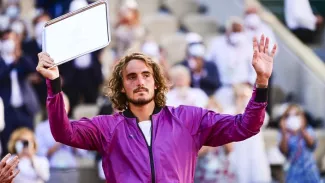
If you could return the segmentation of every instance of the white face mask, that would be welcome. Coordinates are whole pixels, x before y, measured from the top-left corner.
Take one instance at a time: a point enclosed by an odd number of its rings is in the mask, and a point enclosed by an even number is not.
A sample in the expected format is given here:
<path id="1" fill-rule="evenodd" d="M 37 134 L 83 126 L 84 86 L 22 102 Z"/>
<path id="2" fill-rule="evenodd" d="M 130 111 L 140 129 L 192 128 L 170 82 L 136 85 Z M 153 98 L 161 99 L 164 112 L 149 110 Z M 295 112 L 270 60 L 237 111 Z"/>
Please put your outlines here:
<path id="1" fill-rule="evenodd" d="M 13 40 L 9 39 L 2 41 L 1 46 L 1 53 L 6 54 L 12 54 L 14 52 L 15 48 L 15 42 Z"/>
<path id="2" fill-rule="evenodd" d="M 21 153 L 24 148 L 24 146 L 22 142 L 23 141 L 17 141 L 15 145 L 16 153 L 19 154 Z"/>
<path id="3" fill-rule="evenodd" d="M 42 21 L 36 24 L 34 29 L 35 33 L 35 38 L 38 44 L 41 46 L 42 42 L 42 36 L 44 27 L 46 23 L 46 21 Z"/>
<path id="4" fill-rule="evenodd" d="M 6 15 L 10 17 L 11 18 L 15 18 L 19 16 L 20 11 L 18 7 L 14 5 L 11 5 L 7 7 L 6 11 Z"/>
<path id="5" fill-rule="evenodd" d="M 259 27 L 261 24 L 262 23 L 260 17 L 256 14 L 250 14 L 246 16 L 245 19 L 245 24 L 247 27 L 255 29 Z"/>
<path id="6" fill-rule="evenodd" d="M 298 130 L 300 127 L 301 129 L 302 123 L 300 116 L 293 115 L 295 116 L 289 116 L 286 121 L 286 125 L 287 129 L 294 131 Z"/>
<path id="7" fill-rule="evenodd" d="M 244 33 L 240 32 L 241 33 L 231 33 L 230 37 L 229 35 L 229 40 L 231 44 L 236 45 L 238 45 L 244 42 L 246 38 Z"/>
<path id="8" fill-rule="evenodd" d="M 191 57 L 188 61 L 189 66 L 191 69 L 195 69 L 197 66 L 197 62 L 192 58 Z"/>
<path id="9" fill-rule="evenodd" d="M 11 25 L 11 29 L 18 34 L 22 34 L 24 31 L 24 26 L 22 22 L 17 21 L 15 22 Z"/>

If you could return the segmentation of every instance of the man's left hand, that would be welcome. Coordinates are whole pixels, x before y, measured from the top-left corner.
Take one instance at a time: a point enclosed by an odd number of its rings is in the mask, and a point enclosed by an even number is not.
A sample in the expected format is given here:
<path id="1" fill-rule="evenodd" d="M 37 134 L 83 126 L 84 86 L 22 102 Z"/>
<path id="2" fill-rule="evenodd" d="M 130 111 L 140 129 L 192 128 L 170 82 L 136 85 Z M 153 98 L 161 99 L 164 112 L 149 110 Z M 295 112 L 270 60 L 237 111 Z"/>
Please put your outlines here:
<path id="1" fill-rule="evenodd" d="M 273 59 L 276 52 L 277 47 L 275 43 L 273 47 L 271 54 L 268 50 L 269 46 L 269 39 L 267 36 L 265 40 L 264 34 L 263 36 L 262 34 L 259 44 L 256 37 L 254 37 L 253 42 L 253 47 L 254 51 L 253 60 L 252 64 L 255 70 L 257 75 L 256 84 L 260 85 L 264 85 L 266 86 L 268 85 L 268 81 L 271 76 L 273 68 Z"/>

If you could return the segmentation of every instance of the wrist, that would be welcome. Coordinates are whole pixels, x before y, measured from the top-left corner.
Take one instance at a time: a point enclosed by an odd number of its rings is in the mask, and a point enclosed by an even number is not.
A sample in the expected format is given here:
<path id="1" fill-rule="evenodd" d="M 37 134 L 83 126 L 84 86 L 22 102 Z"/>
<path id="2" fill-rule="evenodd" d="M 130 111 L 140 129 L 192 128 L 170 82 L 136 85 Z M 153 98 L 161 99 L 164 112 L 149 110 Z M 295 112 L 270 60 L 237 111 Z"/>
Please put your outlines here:
<path id="1" fill-rule="evenodd" d="M 54 80 L 60 77 L 58 76 L 60 75 L 56 75 L 49 77 L 50 80 Z"/>
<path id="2" fill-rule="evenodd" d="M 255 85 L 256 83 L 256 88 L 267 88 L 268 86 L 268 82 L 269 78 L 259 77 L 257 77 L 256 81 Z"/>

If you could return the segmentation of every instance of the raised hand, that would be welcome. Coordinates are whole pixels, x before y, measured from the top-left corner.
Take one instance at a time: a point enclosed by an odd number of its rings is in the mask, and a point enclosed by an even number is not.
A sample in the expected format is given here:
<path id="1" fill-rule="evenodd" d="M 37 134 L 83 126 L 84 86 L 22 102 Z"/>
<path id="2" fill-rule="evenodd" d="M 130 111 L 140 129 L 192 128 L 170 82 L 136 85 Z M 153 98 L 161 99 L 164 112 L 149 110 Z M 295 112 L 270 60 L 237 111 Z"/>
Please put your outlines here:
<path id="1" fill-rule="evenodd" d="M 43 52 L 42 52 L 38 54 L 38 56 L 39 60 L 36 69 L 41 75 L 48 79 L 53 80 L 59 77 L 59 71 L 57 66 L 53 67 L 54 66 L 54 62 L 52 58 L 47 53 Z"/>
<path id="2" fill-rule="evenodd" d="M 252 64 L 254 68 L 257 75 L 256 84 L 267 86 L 268 85 L 268 81 L 271 76 L 273 69 L 273 59 L 277 49 L 277 45 L 275 43 L 272 50 L 270 54 L 268 50 L 269 46 L 269 39 L 267 36 L 265 40 L 264 34 L 263 36 L 262 34 L 259 44 L 256 37 L 254 37 L 253 42 L 253 46 L 254 52 Z"/>
<path id="3" fill-rule="evenodd" d="M 11 183 L 14 178 L 18 175 L 19 171 L 20 170 L 16 169 L 18 165 L 19 161 L 18 157 L 16 156 L 12 159 L 9 161 L 8 161 L 11 155 L 9 154 L 8 154 L 1 160 L 0 165 L 0 182 L 3 183 Z"/>

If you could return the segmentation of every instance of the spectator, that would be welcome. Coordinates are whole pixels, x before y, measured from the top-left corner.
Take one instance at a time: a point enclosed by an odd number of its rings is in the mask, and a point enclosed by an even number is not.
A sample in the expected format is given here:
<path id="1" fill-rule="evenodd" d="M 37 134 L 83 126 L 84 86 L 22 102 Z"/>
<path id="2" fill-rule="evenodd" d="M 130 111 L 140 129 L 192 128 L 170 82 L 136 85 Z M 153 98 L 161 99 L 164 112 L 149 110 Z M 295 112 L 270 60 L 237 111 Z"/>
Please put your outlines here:
<path id="1" fill-rule="evenodd" d="M 233 143 L 234 163 L 235 161 L 236 170 L 237 182 L 244 183 L 270 183 L 272 179 L 271 178 L 271 174 L 270 165 L 268 161 L 264 141 L 263 131 L 266 127 L 268 123 L 269 117 L 267 113 L 266 113 L 261 131 L 258 134 L 247 140 Z M 248 84 L 244 83 L 242 84 L 238 84 L 234 86 L 235 96 L 235 114 L 239 114 L 243 112 L 251 97 L 251 91 L 253 88 Z"/>
<path id="2" fill-rule="evenodd" d="M 190 71 L 185 66 L 179 65 L 175 65 L 177 66 L 172 67 L 170 71 L 170 76 L 171 80 L 174 85 L 173 89 L 170 90 L 167 94 L 167 105 L 173 106 L 177 107 L 181 105 L 189 105 L 206 108 L 207 107 L 208 101 L 209 99 L 205 92 L 199 88 L 191 88 L 190 86 L 191 80 Z"/>
<path id="3" fill-rule="evenodd" d="M 115 33 L 117 48 L 117 59 L 118 59 L 125 54 L 125 52 L 131 48 L 140 49 L 141 45 L 144 41 L 145 40 L 146 30 L 141 24 L 140 16 L 137 2 L 134 0 L 126 0 L 122 5 L 120 9 L 119 15 L 120 19 L 117 24 L 116 27 Z"/>
<path id="4" fill-rule="evenodd" d="M 9 152 L 15 154 L 19 157 L 20 161 L 18 165 L 20 172 L 14 180 L 13 183 L 42 183 L 46 182 L 49 178 L 50 174 L 49 173 L 49 164 L 48 160 L 44 157 L 38 156 L 36 155 L 37 145 L 35 137 L 33 133 L 30 129 L 26 128 L 20 128 L 11 133 L 10 140 L 8 144 L 8 148 Z"/>
<path id="5" fill-rule="evenodd" d="M 38 97 L 38 101 L 39 101 L 43 109 L 45 109 L 46 98 L 47 96 L 43 93 L 47 90 L 46 89 L 45 79 L 42 78 L 39 73 L 37 73 L 35 69 L 37 65 L 38 58 L 37 54 L 42 51 L 42 34 L 43 28 L 45 25 L 45 23 L 51 19 L 48 13 L 42 13 L 33 20 L 34 33 L 34 37 L 30 40 L 24 43 L 23 45 L 23 49 L 24 53 L 30 57 L 32 61 L 33 65 L 33 71 L 29 76 L 29 80 L 33 87 Z M 42 115 L 45 116 L 45 114 Z"/>
<path id="6" fill-rule="evenodd" d="M 295 104 L 290 104 L 282 116 L 280 123 L 280 140 L 279 145 L 280 151 L 284 154 L 288 161 L 288 163 L 285 167 L 286 175 L 286 183 L 291 183 L 320 182 L 320 177 L 318 168 L 315 160 L 313 155 L 313 151 L 315 150 L 317 145 L 315 133 L 313 129 L 308 125 L 303 109 L 299 106 Z"/>
<path id="7" fill-rule="evenodd" d="M 252 41 L 255 35 L 255 37 L 259 37 L 263 34 L 268 37 L 269 37 L 270 43 L 272 45 L 276 44 L 276 39 L 272 29 L 267 24 L 263 22 L 258 14 L 257 9 L 256 7 L 248 7 L 245 12 L 244 19 L 244 21 L 245 29 L 248 35 L 248 39 Z M 269 48 L 269 50 L 270 52 L 272 48 Z"/>
<path id="8" fill-rule="evenodd" d="M 314 15 L 310 4 L 308 0 L 298 0 L 300 1 L 292 0 L 285 0 L 284 6 L 285 20 L 286 23 L 288 27 L 302 42 L 307 43 L 313 43 L 315 40 L 315 38 L 321 27 L 319 26 L 323 24 L 323 17 L 319 15 Z"/>
<path id="9" fill-rule="evenodd" d="M 221 36 L 212 41 L 211 45 L 209 46 L 209 50 L 207 56 L 207 60 L 215 62 L 219 70 L 221 83 L 223 87 L 230 87 L 235 84 L 249 81 L 252 84 L 254 84 L 256 76 L 252 66 L 252 54 L 251 44 L 248 40 L 247 34 L 244 32 L 243 21 L 239 18 L 233 16 L 227 23 L 225 36 Z"/>
<path id="10" fill-rule="evenodd" d="M 10 154 L 8 154 L 1 160 L 0 165 L 0 182 L 3 183 L 12 183 L 14 178 L 18 175 L 19 171 L 17 168 L 18 162 L 19 164 L 19 160 L 18 156 L 16 156 L 12 158 Z M 10 159 L 11 157 L 11 161 Z"/>
<path id="11" fill-rule="evenodd" d="M 180 63 L 190 69 L 191 73 L 191 86 L 195 88 L 200 88 L 209 96 L 213 94 L 219 87 L 220 86 L 218 70 L 216 66 L 213 62 L 209 62 L 204 59 L 206 53 L 205 52 L 205 48 L 203 44 L 198 43 L 194 43 L 188 46 L 188 54 L 187 59 Z"/>
<path id="12" fill-rule="evenodd" d="M 78 175 L 79 177 L 78 171 L 71 171 L 69 174 L 63 173 L 63 170 L 75 170 L 77 167 L 77 161 L 76 156 L 81 155 L 86 155 L 87 151 L 70 147 L 57 142 L 56 142 L 51 134 L 51 132 L 48 120 L 47 120 L 37 125 L 36 130 L 35 129 L 36 137 L 39 146 L 38 150 L 38 154 L 41 156 L 47 157 L 50 163 L 51 175 L 50 179 L 47 183 L 63 183 L 67 182 L 72 183 L 78 183 Z M 63 100 L 64 98 L 65 109 L 68 113 L 70 108 L 68 99 L 65 94 Z"/>
<path id="13" fill-rule="evenodd" d="M 7 145 L 8 139 L 11 133 L 16 129 L 20 127 L 27 127 L 33 130 L 33 118 L 35 114 L 38 110 L 38 104 L 34 94 L 29 85 L 26 81 L 28 74 L 35 70 L 31 65 L 30 61 L 25 56 L 16 54 L 21 51 L 16 52 L 18 43 L 17 38 L 18 40 L 17 34 L 9 30 L 2 33 L 1 38 L 1 42 L 2 46 L 0 60 L 0 96 L 3 100 L 5 108 L 5 129 L 1 134 L 2 146 L 3 154 L 7 154 Z"/>

